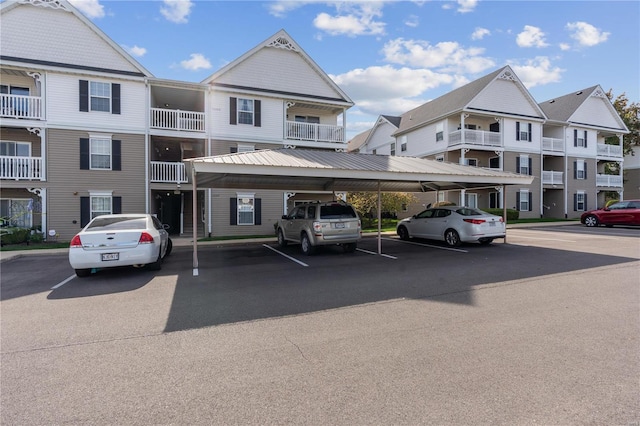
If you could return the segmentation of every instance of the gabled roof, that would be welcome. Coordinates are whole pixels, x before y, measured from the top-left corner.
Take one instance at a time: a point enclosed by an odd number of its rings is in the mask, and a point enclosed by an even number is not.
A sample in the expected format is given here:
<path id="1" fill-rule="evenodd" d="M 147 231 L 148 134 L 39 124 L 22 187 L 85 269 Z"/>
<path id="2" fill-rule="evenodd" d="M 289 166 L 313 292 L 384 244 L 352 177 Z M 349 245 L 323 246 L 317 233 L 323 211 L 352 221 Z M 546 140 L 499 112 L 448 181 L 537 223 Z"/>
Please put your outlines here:
<path id="1" fill-rule="evenodd" d="M 388 121 L 390 124 L 397 128 L 400 126 L 401 121 L 401 117 L 397 116 L 383 115 L 381 115 L 381 117 Z"/>
<path id="2" fill-rule="evenodd" d="M 144 76 L 153 78 L 153 74 L 144 67 L 115 42 L 90 20 L 80 12 L 67 0 L 57 0 L 48 2 L 37 0 L 5 0 L 0 6 L 0 16 L 21 5 L 29 5 L 35 7 L 41 7 L 62 10 L 71 13 L 99 37 L 102 39 L 112 48 Z M 3 60 L 16 60 L 20 63 L 20 59 L 29 59 L 27 58 L 9 58 L 3 57 Z M 58 65 L 63 66 L 66 64 L 59 64 Z M 54 66 L 57 64 L 50 64 Z"/>
<path id="3" fill-rule="evenodd" d="M 352 139 L 349 143 L 348 151 L 351 152 L 358 150 L 363 146 L 369 143 L 370 137 L 375 134 L 376 130 L 380 125 L 384 123 L 388 123 L 396 129 L 398 128 L 401 120 L 401 117 L 386 115 L 380 115 L 374 126 L 370 129 L 366 131 L 361 133 Z"/>
<path id="4" fill-rule="evenodd" d="M 284 29 L 282 29 L 235 60 L 231 62 L 219 70 L 202 81 L 202 83 L 209 84 L 215 84 L 217 79 L 228 73 L 259 52 L 264 49 L 276 47 L 292 51 L 299 55 L 317 74 L 329 86 L 339 95 L 341 101 L 353 105 L 354 103 L 349 97 L 317 64 L 293 39 Z"/>
<path id="5" fill-rule="evenodd" d="M 528 91 L 517 77 L 514 71 L 509 66 L 505 66 L 487 75 L 469 83 L 403 114 L 401 117 L 401 122 L 398 131 L 394 133 L 394 136 L 404 133 L 412 129 L 426 125 L 434 121 L 452 114 L 464 111 L 473 100 L 477 97 L 494 81 L 499 78 L 509 79 L 518 85 L 520 89 L 531 104 L 540 114 L 540 119 L 545 119 L 544 114 Z"/>
<path id="6" fill-rule="evenodd" d="M 347 152 L 357 152 L 361 146 L 365 143 L 368 138 L 369 134 L 372 132 L 373 128 L 372 128 L 358 134 L 348 141 L 348 145 Z"/>

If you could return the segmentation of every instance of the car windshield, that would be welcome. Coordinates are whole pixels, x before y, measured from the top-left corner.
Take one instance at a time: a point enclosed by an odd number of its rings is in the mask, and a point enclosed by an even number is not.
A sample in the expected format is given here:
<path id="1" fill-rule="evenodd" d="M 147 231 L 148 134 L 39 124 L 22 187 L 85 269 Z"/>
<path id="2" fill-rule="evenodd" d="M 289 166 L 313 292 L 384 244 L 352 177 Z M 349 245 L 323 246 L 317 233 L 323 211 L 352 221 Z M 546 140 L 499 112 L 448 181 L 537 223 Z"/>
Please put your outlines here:
<path id="1" fill-rule="evenodd" d="M 488 214 L 478 209 L 464 207 L 466 208 L 461 208 L 456 210 L 457 213 L 464 216 L 480 216 Z"/>
<path id="2" fill-rule="evenodd" d="M 354 210 L 351 206 L 340 204 L 321 205 L 320 212 L 320 219 L 329 219 L 352 218 L 357 218 L 356 214 Z"/>
<path id="3" fill-rule="evenodd" d="M 146 229 L 146 219 L 143 217 L 131 217 L 103 218 L 97 217 L 89 226 L 87 229 L 96 230 L 129 230 Z"/>

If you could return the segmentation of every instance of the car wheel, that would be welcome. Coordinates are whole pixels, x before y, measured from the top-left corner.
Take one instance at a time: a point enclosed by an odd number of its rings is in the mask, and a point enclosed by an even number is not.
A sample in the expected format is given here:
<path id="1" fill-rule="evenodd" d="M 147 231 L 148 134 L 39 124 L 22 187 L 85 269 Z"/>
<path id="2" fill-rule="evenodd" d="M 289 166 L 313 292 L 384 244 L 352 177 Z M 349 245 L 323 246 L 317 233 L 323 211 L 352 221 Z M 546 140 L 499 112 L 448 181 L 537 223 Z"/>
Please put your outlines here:
<path id="1" fill-rule="evenodd" d="M 402 226 L 397 229 L 397 233 L 400 238 L 401 239 L 406 241 L 410 239 L 408 231 L 406 227 Z"/>
<path id="2" fill-rule="evenodd" d="M 166 252 L 165 253 L 165 257 L 169 256 L 172 251 L 172 241 L 169 237 L 167 244 Z"/>
<path id="3" fill-rule="evenodd" d="M 312 245 L 307 234 L 306 233 L 302 235 L 301 242 L 301 247 L 303 254 L 307 255 L 308 256 L 313 254 L 315 250 L 315 249 Z"/>
<path id="4" fill-rule="evenodd" d="M 80 277 L 80 278 L 89 276 L 91 273 L 91 269 L 75 269 L 75 272 L 78 277 Z"/>
<path id="5" fill-rule="evenodd" d="M 156 261 L 147 265 L 147 269 L 155 271 L 160 270 L 161 268 L 163 257 L 162 259 L 161 254 L 160 252 Z"/>
<path id="6" fill-rule="evenodd" d="M 286 240 L 283 232 L 281 228 L 280 230 L 279 228 L 277 237 L 278 243 L 278 245 L 281 247 L 286 247 L 288 243 L 288 241 Z"/>
<path id="7" fill-rule="evenodd" d="M 587 227 L 595 227 L 599 225 L 599 222 L 596 216 L 592 215 L 590 215 L 586 217 L 584 223 Z"/>
<path id="8" fill-rule="evenodd" d="M 457 231 L 453 229 L 449 229 L 445 232 L 444 237 L 446 244 L 452 247 L 456 247 L 461 245 L 461 241 L 459 235 Z"/>
<path id="9" fill-rule="evenodd" d="M 346 243 L 348 244 L 343 244 L 343 249 L 345 253 L 353 253 L 356 251 L 357 247 L 357 243 Z"/>
<path id="10" fill-rule="evenodd" d="M 488 245 L 492 243 L 493 239 L 494 238 L 482 238 L 484 239 L 480 239 L 479 242 L 482 245 Z"/>

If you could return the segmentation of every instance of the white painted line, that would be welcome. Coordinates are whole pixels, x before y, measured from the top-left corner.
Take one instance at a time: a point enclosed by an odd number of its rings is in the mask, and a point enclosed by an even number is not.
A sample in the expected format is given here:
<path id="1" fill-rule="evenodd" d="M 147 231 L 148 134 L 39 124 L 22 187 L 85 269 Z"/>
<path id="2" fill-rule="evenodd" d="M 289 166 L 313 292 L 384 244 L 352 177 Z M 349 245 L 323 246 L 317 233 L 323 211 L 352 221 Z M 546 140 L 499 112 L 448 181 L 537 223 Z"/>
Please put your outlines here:
<path id="1" fill-rule="evenodd" d="M 64 285 L 76 277 L 76 275 L 74 274 L 63 281 L 52 287 L 51 289 L 54 290 Z"/>
<path id="2" fill-rule="evenodd" d="M 376 252 L 371 251 L 362 249 L 361 248 L 357 248 L 358 251 L 366 253 L 372 255 L 378 255 L 378 253 Z M 393 259 L 397 259 L 397 257 L 390 255 L 384 254 L 380 254 L 381 256 Z"/>
<path id="3" fill-rule="evenodd" d="M 515 236 L 512 237 L 516 238 L 526 239 L 539 240 L 554 241 L 569 242 L 574 243 L 578 241 L 573 240 L 562 239 L 550 238 L 545 238 L 531 237 L 519 235 Z"/>
<path id="4" fill-rule="evenodd" d="M 263 247 L 267 248 L 291 260 L 305 267 L 308 267 L 309 265 L 294 258 L 278 250 L 277 250 L 270 246 L 266 244 L 263 244 Z"/>
<path id="5" fill-rule="evenodd" d="M 398 239 L 388 238 L 382 238 L 385 240 L 398 242 L 408 244 L 416 245 L 420 246 L 427 247 L 444 250 L 454 251 L 464 253 L 468 253 L 468 250 L 453 248 L 449 247 L 445 247 L 433 245 L 414 242 L 412 241 L 406 241 Z"/>

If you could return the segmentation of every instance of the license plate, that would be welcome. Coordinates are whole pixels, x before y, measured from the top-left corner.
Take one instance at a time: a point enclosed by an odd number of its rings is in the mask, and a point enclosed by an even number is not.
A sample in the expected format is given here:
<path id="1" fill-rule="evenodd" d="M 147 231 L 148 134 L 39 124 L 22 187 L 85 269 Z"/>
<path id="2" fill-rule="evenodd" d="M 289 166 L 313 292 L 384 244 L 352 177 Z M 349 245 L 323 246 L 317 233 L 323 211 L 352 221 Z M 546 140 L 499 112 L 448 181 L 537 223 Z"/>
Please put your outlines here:
<path id="1" fill-rule="evenodd" d="M 495 227 L 496 226 L 495 222 L 489 222 L 489 226 Z"/>
<path id="2" fill-rule="evenodd" d="M 335 226 L 335 228 L 345 228 L 345 223 L 336 223 Z"/>
<path id="3" fill-rule="evenodd" d="M 110 261 L 119 260 L 119 253 L 103 253 L 102 256 L 102 261 Z"/>

